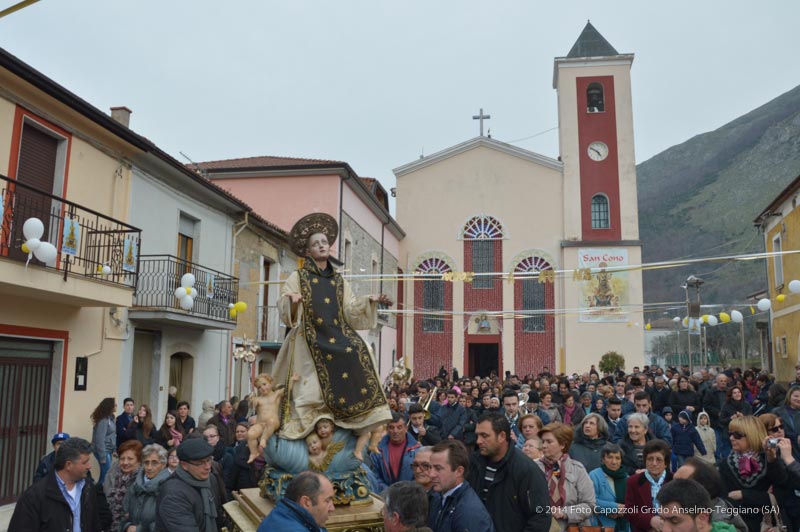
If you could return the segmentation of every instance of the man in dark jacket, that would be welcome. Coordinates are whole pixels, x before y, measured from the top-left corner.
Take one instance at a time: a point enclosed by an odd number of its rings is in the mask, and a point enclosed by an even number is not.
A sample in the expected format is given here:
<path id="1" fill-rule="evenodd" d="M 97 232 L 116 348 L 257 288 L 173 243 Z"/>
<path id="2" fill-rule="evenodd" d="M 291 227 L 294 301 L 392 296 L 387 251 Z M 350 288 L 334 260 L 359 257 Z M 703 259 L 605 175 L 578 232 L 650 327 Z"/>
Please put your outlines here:
<path id="1" fill-rule="evenodd" d="M 670 398 L 672 391 L 666 384 L 665 378 L 661 376 L 657 376 L 654 380 L 655 384 L 654 388 L 650 391 L 652 407 L 654 412 L 662 412 L 665 407 L 670 406 Z"/>
<path id="2" fill-rule="evenodd" d="M 220 438 L 224 445 L 230 447 L 234 446 L 236 442 L 235 437 L 235 430 L 237 423 L 233 413 L 232 404 L 228 401 L 221 401 L 218 406 L 218 413 L 208 420 L 207 425 L 213 425 L 217 427 Z"/>
<path id="3" fill-rule="evenodd" d="M 709 387 L 705 393 L 702 400 L 703 408 L 709 416 L 710 425 L 714 430 L 717 442 L 717 449 L 715 455 L 717 461 L 726 457 L 730 452 L 730 443 L 728 439 L 723 437 L 720 416 L 722 407 L 726 401 L 728 377 L 721 373 L 716 376 L 713 386 Z"/>
<path id="4" fill-rule="evenodd" d="M 448 439 L 463 440 L 463 427 L 467 421 L 467 414 L 464 408 L 458 403 L 458 392 L 453 389 L 447 391 L 447 404 L 440 407 L 439 411 L 439 415 L 441 426 L 441 435 L 443 439 Z"/>
<path id="5" fill-rule="evenodd" d="M 54 470 L 28 488 L 18 500 L 9 524 L 9 530 L 31 532 L 52 532 L 68 530 L 79 530 L 83 532 L 92 532 L 101 529 L 94 486 L 87 478 L 91 465 L 92 448 L 88 441 L 78 438 L 70 438 L 61 445 L 55 457 Z"/>
<path id="6" fill-rule="evenodd" d="M 529 532 L 549 530 L 552 521 L 549 511 L 550 499 L 547 485 L 544 475 L 539 467 L 510 443 L 510 426 L 502 414 L 484 414 L 478 421 L 476 430 L 479 453 L 472 456 L 471 465 L 468 475 L 468 481 L 486 507 L 493 519 L 496 530 L 506 532 Z"/>
<path id="7" fill-rule="evenodd" d="M 431 468 L 429 474 L 434 492 L 430 506 L 428 523 L 433 532 L 460 532 L 466 530 L 477 532 L 494 532 L 493 520 L 473 489 L 465 480 L 466 475 L 469 470 L 470 456 L 465 446 L 460 441 L 446 440 L 434 446 L 431 455 Z"/>
<path id="8" fill-rule="evenodd" d="M 63 442 L 70 438 L 69 433 L 59 432 L 54 435 L 51 441 L 53 447 L 53 451 L 42 458 L 37 467 L 33 480 L 35 482 L 47 476 L 47 474 L 55 469 L 55 455 L 58 449 Z"/>
<path id="9" fill-rule="evenodd" d="M 180 463 L 174 474 L 163 483 L 159 494 L 157 508 L 156 531 L 161 532 L 187 531 L 218 532 L 217 519 L 223 515 L 217 486 L 212 475 L 213 449 L 205 440 L 198 438 L 190 438 L 179 445 L 177 452 Z"/>
<path id="10" fill-rule="evenodd" d="M 439 443 L 442 439 L 437 428 L 433 426 L 425 424 L 425 412 L 422 406 L 418 403 L 413 403 L 408 407 L 409 429 L 409 433 L 423 446 L 431 446 Z"/>
<path id="11" fill-rule="evenodd" d="M 305 471 L 294 477 L 287 486 L 284 496 L 258 527 L 258 532 L 325 532 L 324 526 L 329 516 L 334 510 L 334 488 L 330 481 L 323 475 L 317 472 Z"/>
<path id="12" fill-rule="evenodd" d="M 133 422 L 135 406 L 134 400 L 128 396 L 123 402 L 123 411 L 116 419 L 116 444 L 117 448 L 126 441 L 136 439 L 136 430 L 137 426 L 131 422 Z"/>

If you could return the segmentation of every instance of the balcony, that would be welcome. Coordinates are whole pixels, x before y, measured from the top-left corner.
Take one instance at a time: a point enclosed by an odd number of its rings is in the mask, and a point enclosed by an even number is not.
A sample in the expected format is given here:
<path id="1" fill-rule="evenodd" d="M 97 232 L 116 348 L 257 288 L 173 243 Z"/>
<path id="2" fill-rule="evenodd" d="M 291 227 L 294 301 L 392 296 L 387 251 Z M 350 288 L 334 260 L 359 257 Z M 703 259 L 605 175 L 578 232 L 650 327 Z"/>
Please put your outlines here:
<path id="1" fill-rule="evenodd" d="M 137 288 L 134 297 L 133 307 L 129 312 L 129 319 L 199 329 L 233 330 L 236 326 L 236 320 L 230 317 L 229 306 L 237 301 L 238 293 L 238 279 L 227 274 L 192 263 L 171 255 L 141 255 L 139 259 L 139 275 Z M 196 279 L 194 287 L 197 292 L 192 309 L 187 311 L 180 308 L 179 302 L 174 293 L 176 289 L 181 286 L 181 277 L 187 273 L 192 273 Z"/>
<path id="2" fill-rule="evenodd" d="M 286 333 L 286 326 L 281 322 L 277 306 L 258 306 L 259 325 L 258 338 L 261 347 L 270 348 L 279 348 L 282 343 Z"/>
<path id="3" fill-rule="evenodd" d="M 130 306 L 132 293 L 137 281 L 137 256 L 140 245 L 141 230 L 88 208 L 4 176 L 0 175 L 0 294 L 15 296 L 80 307 Z M 26 241 L 23 231 L 25 221 L 32 218 L 40 219 L 44 229 L 40 240 L 52 244 L 57 252 L 45 263 L 36 257 L 30 258 L 21 248 Z"/>

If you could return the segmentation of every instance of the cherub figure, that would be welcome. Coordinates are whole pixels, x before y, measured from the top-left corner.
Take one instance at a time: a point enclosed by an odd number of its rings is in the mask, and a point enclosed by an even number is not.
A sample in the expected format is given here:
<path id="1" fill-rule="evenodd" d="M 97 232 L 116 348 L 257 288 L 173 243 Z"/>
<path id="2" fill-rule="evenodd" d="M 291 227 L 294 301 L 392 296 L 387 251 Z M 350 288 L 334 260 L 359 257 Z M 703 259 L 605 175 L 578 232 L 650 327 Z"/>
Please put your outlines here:
<path id="1" fill-rule="evenodd" d="M 268 440 L 280 428 L 280 405 L 285 391 L 283 387 L 273 390 L 273 378 L 268 374 L 259 374 L 255 380 L 255 384 L 258 394 L 251 396 L 250 403 L 256 413 L 256 422 L 248 429 L 248 445 L 251 452 L 247 463 L 252 463 L 265 448 Z M 301 378 L 295 373 L 290 379 L 291 383 L 295 383 Z"/>
<path id="2" fill-rule="evenodd" d="M 322 469 L 326 454 L 323 448 L 321 438 L 316 433 L 312 432 L 305 438 L 309 457 L 309 467 L 313 469 Z"/>
<path id="3" fill-rule="evenodd" d="M 367 430 L 359 433 L 355 449 L 353 454 L 359 461 L 363 461 L 363 454 L 362 450 L 365 444 L 369 441 L 368 450 L 373 453 L 381 454 L 378 446 L 383 436 L 382 425 L 372 427 L 372 431 Z"/>
<path id="4" fill-rule="evenodd" d="M 326 450 L 332 439 L 335 430 L 335 426 L 332 420 L 325 418 L 318 420 L 315 426 L 314 433 L 319 437 L 321 449 L 322 451 Z"/>

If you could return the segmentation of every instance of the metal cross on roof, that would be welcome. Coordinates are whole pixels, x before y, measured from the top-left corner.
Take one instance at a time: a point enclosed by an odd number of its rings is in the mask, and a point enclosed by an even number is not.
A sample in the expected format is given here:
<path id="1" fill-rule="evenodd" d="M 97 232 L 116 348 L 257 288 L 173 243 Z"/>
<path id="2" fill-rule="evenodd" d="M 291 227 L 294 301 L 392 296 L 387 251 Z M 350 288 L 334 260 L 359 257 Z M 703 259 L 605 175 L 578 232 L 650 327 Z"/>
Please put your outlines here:
<path id="1" fill-rule="evenodd" d="M 489 115 L 485 115 L 483 114 L 483 110 L 481 107 L 479 114 L 480 115 L 473 115 L 473 120 L 479 120 L 480 122 L 479 130 L 480 132 L 480 136 L 484 136 L 484 120 L 488 120 L 492 117 Z"/>

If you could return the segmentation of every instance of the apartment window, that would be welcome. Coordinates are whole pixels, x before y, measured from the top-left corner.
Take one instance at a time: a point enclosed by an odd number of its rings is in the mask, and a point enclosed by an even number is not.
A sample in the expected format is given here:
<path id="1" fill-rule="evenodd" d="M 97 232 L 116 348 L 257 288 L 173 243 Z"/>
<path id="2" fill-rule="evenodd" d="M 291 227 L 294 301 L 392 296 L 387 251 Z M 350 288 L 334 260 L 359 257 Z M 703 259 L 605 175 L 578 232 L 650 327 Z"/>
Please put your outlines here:
<path id="1" fill-rule="evenodd" d="M 777 287 L 784 285 L 784 280 L 782 262 L 782 255 L 777 255 L 773 257 L 775 285 Z M 773 240 L 772 252 L 777 253 L 782 252 L 782 245 L 781 236 L 777 235 Z"/>

